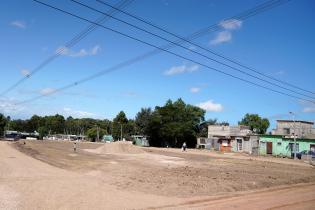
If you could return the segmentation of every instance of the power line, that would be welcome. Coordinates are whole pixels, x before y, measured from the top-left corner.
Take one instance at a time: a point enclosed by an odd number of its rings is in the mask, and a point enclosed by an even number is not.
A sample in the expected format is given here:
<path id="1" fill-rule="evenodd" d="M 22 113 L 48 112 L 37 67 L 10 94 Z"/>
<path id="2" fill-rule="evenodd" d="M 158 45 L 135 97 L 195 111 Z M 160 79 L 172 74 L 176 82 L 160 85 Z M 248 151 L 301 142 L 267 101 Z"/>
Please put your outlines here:
<path id="1" fill-rule="evenodd" d="M 188 47 L 183 46 L 163 37 L 154 33 L 123 20 L 119 18 L 114 17 L 106 13 L 101 11 L 82 3 L 75 0 L 70 0 L 73 2 L 89 9 L 97 12 L 107 16 L 113 19 L 123 23 L 127 25 L 142 31 L 151 35 L 159 38 L 170 43 L 178 46 L 186 50 L 194 53 L 207 59 L 212 61 L 230 68 L 241 73 L 251 77 L 262 81 L 269 84 L 283 89 L 311 99 L 315 99 L 314 97 L 311 97 L 305 94 L 301 93 L 298 92 L 282 86 L 275 83 L 251 74 L 244 71 L 240 69 L 227 64 L 212 58 L 192 49 Z"/>
<path id="2" fill-rule="evenodd" d="M 22 83 L 44 68 L 47 65 L 62 54 L 67 48 L 70 48 L 74 46 L 89 34 L 97 28 L 97 25 L 93 24 L 91 24 L 88 26 L 76 35 L 70 40 L 66 42 L 62 48 L 60 48 L 53 54 L 43 61 L 37 66 L 28 74 L 20 79 L 15 83 L 0 93 L 0 96 L 3 96 L 17 87 Z M 127 6 L 132 3 L 133 0 L 122 0 L 116 4 L 119 9 Z M 104 23 L 105 21 L 109 19 L 108 16 L 102 16 L 95 20 L 95 22 L 100 23 Z M 112 9 L 109 12 L 109 14 L 114 15 L 116 14 L 118 10 Z"/>
<path id="3" fill-rule="evenodd" d="M 267 87 L 233 75 L 207 65 L 196 61 L 168 50 L 152 44 L 126 34 L 111 28 L 104 26 L 100 24 L 79 16 L 61 9 L 45 3 L 41 2 L 37 0 L 33 0 L 39 3 L 53 9 L 77 18 L 97 25 L 103 28 L 113 32 L 129 38 L 137 41 L 157 49 L 157 51 L 155 50 L 145 54 L 132 59 L 128 60 L 113 67 L 99 72 L 90 76 L 60 88 L 55 90 L 54 93 L 64 90 L 95 78 L 123 67 L 134 63 L 140 60 L 142 60 L 146 57 L 156 54 L 158 50 L 166 52 L 175 56 L 197 64 L 204 67 L 209 69 L 223 74 L 250 84 L 259 87 L 266 89 L 273 92 L 288 96 L 292 98 L 299 99 L 304 101 L 308 101 L 314 103 L 313 101 L 305 99 L 289 94 Z M 20 102 L 15 104 L 17 105 L 33 101 L 46 96 L 49 94 L 42 95 Z"/>
<path id="4" fill-rule="evenodd" d="M 121 9 L 115 7 L 108 3 L 101 0 L 96 0 L 96 1 L 120 12 L 126 15 L 142 22 L 153 27 L 173 36 L 177 38 L 195 46 L 219 57 L 238 65 L 249 70 L 267 78 L 271 79 L 271 80 L 279 82 L 283 84 L 300 90 L 311 94 L 315 94 L 314 92 L 305 89 L 281 80 L 258 71 L 253 68 L 241 63 L 241 62 L 232 59 L 219 53 L 214 51 L 195 43 L 188 40 L 166 29 L 140 17 L 133 14 L 125 11 Z M 77 2 L 77 1 L 72 0 L 72 1 Z"/>

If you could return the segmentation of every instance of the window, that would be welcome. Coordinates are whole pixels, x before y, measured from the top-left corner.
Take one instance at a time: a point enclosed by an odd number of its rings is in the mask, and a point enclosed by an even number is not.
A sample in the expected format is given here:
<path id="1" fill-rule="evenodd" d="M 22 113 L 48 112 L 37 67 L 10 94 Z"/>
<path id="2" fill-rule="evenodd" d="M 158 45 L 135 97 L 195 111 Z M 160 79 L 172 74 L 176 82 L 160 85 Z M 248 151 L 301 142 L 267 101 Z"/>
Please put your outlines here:
<path id="1" fill-rule="evenodd" d="M 277 145 L 280 146 L 281 146 L 282 143 L 281 142 L 277 142 Z"/>
<path id="2" fill-rule="evenodd" d="M 290 128 L 283 128 L 284 135 L 285 134 L 290 134 Z"/>
<path id="3" fill-rule="evenodd" d="M 294 152 L 294 143 L 289 143 L 289 148 L 291 152 Z M 296 152 L 299 152 L 299 145 L 297 142 L 296 147 Z"/>

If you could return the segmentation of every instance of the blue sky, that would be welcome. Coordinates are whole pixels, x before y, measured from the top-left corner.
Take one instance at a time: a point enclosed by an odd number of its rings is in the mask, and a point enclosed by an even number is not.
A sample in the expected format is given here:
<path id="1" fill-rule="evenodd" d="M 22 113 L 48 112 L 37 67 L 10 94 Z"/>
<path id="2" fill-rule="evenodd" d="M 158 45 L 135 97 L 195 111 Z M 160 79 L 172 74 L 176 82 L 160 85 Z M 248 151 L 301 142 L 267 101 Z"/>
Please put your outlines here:
<path id="1" fill-rule="evenodd" d="M 178 58 L 166 53 L 161 53 L 127 67 L 58 93 L 25 104 L 13 105 L 17 102 L 52 92 L 56 89 L 153 49 L 153 48 L 105 30 L 98 28 L 81 41 L 13 90 L 0 98 L 0 112 L 15 118 L 28 118 L 34 114 L 47 115 L 59 113 L 66 116 L 102 118 L 113 118 L 120 110 L 124 110 L 129 118 L 133 118 L 141 107 L 152 107 L 163 104 L 169 99 L 182 98 L 185 102 L 203 107 L 207 110 L 206 118 L 215 118 L 235 124 L 247 113 L 256 113 L 271 120 L 273 127 L 275 119 L 292 118 L 287 113 L 292 110 L 300 120 L 315 120 L 315 105 L 310 103 L 287 97 L 256 87 L 207 69 L 194 63 Z M 186 36 L 202 28 L 221 22 L 220 30 L 205 35 L 193 41 L 198 44 L 241 62 L 261 72 L 311 91 L 315 91 L 315 79 L 314 39 L 315 35 L 314 18 L 315 3 L 311 0 L 295 0 L 244 21 L 236 21 L 231 25 L 222 24 L 222 20 L 264 2 L 260 0 L 240 0 L 236 1 L 220 0 L 197 1 L 193 0 L 157 0 L 153 1 L 135 0 L 124 9 L 129 12 L 152 22 L 182 36 Z M 0 57 L 0 93 L 9 87 L 28 73 L 88 25 L 88 23 L 63 14 L 29 0 L 22 1 L 14 0 L 5 0 L 0 9 L 1 40 Z M 157 45 L 164 45 L 166 42 L 137 31 L 114 20 L 109 20 L 103 24 Z M 93 20 L 101 15 L 79 6 L 70 1 L 60 1 L 46 0 L 46 2 Z M 178 48 L 173 48 L 174 52 L 184 55 L 221 70 L 250 79 L 225 67 Z M 95 1 L 79 0 L 103 11 L 108 11 L 107 7 Z M 145 25 L 118 13 L 114 16 L 141 26 Z M 170 39 L 175 40 L 175 38 L 151 28 L 145 27 Z M 111 4 L 117 4 L 117 0 L 107 0 Z"/>

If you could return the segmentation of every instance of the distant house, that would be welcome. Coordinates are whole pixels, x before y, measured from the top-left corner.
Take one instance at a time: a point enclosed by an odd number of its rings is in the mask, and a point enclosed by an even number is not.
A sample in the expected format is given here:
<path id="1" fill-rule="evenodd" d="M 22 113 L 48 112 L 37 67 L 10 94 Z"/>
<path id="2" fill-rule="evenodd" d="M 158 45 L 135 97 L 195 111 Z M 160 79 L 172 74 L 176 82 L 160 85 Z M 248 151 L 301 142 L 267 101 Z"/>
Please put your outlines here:
<path id="1" fill-rule="evenodd" d="M 213 144 L 213 148 L 218 150 L 228 152 L 232 151 L 237 152 L 243 152 L 252 153 L 253 151 L 253 147 L 257 147 L 258 149 L 258 138 L 250 138 L 251 132 L 248 126 L 241 126 L 243 125 L 236 126 L 214 125 L 209 125 L 208 128 L 208 141 L 212 143 Z M 215 145 L 219 145 L 220 146 L 216 146 L 218 148 L 215 148 Z"/>
<path id="2" fill-rule="evenodd" d="M 62 134 L 56 134 L 52 135 L 49 135 L 44 137 L 43 139 L 46 140 L 66 140 L 71 141 L 82 140 L 86 140 L 87 138 L 87 137 L 82 135 L 78 135 Z"/>
<path id="3" fill-rule="evenodd" d="M 102 139 L 102 141 L 109 142 L 113 142 L 114 140 L 114 139 L 112 135 L 104 135 Z"/>
<path id="4" fill-rule="evenodd" d="M 20 133 L 18 131 L 14 131 L 6 130 L 4 133 L 5 140 L 13 141 L 16 140 L 20 139 Z"/>
<path id="5" fill-rule="evenodd" d="M 35 131 L 31 133 L 24 132 L 12 131 L 8 130 L 6 131 L 5 132 L 5 138 L 6 140 L 10 140 L 27 139 L 39 139 L 39 133 L 36 131 Z"/>
<path id="6" fill-rule="evenodd" d="M 142 146 L 149 146 L 149 142 L 147 138 L 145 136 L 139 135 L 135 135 L 131 136 L 132 140 L 135 145 Z"/>

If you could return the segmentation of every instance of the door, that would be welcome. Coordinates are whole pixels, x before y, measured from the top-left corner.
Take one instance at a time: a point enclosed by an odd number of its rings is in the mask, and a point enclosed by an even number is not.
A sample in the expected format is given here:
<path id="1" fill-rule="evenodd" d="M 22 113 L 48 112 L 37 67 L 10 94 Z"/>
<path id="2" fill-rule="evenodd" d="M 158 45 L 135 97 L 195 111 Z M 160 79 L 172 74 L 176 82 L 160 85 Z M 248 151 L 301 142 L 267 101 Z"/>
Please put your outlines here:
<path id="1" fill-rule="evenodd" d="M 237 151 L 242 151 L 242 139 L 237 139 Z"/>
<path id="2" fill-rule="evenodd" d="M 272 154 L 272 142 L 266 142 L 267 144 L 267 154 Z"/>

